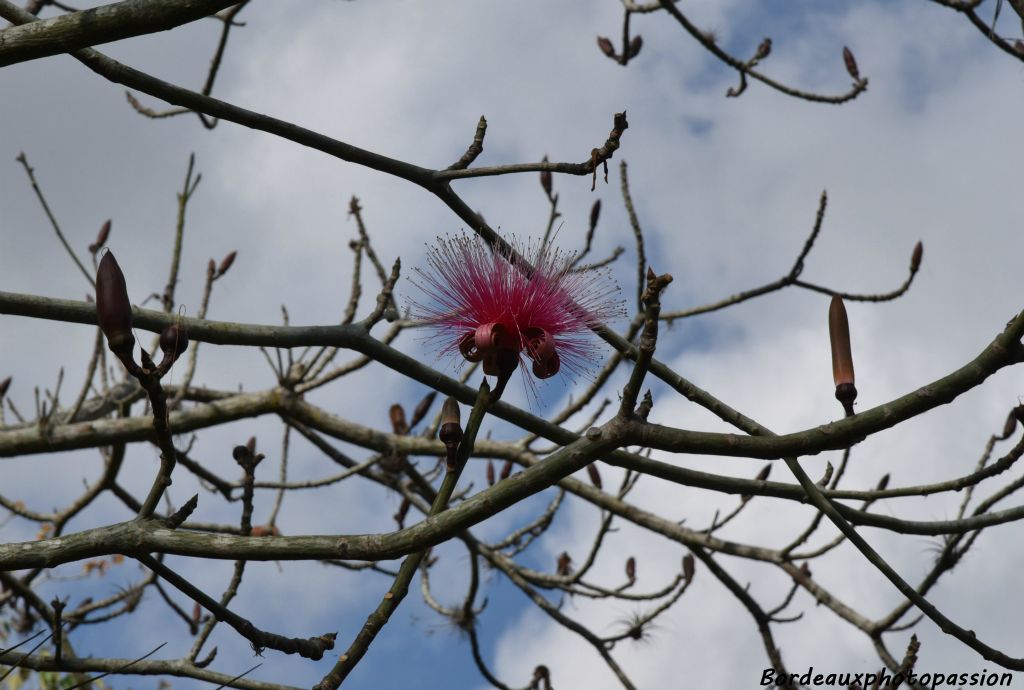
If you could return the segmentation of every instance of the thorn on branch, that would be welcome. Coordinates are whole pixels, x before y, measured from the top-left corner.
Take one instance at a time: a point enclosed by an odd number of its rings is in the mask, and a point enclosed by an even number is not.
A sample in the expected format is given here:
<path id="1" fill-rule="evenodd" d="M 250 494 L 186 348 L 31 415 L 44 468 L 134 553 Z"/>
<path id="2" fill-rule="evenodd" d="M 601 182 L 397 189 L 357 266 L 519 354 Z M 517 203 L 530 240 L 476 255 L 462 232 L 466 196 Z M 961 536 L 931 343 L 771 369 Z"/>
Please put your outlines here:
<path id="1" fill-rule="evenodd" d="M 194 511 L 198 504 L 198 494 L 194 494 L 191 498 L 174 513 L 165 520 L 166 526 L 171 529 L 177 529 Z"/>

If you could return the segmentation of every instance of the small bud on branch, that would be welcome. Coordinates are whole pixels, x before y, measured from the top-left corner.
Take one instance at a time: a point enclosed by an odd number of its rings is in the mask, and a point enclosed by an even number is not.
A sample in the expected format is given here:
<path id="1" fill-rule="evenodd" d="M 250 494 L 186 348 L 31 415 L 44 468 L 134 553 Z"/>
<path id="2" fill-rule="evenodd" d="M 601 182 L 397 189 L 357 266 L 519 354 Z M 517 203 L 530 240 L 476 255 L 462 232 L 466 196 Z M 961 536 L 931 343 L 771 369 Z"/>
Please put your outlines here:
<path id="1" fill-rule="evenodd" d="M 460 409 L 458 403 L 454 397 L 448 396 L 445 401 L 442 408 L 439 438 L 446 447 L 446 469 L 450 472 L 455 470 L 456 461 L 459 445 L 463 437 L 463 431 L 460 421 Z"/>
<path id="2" fill-rule="evenodd" d="M 860 81 L 861 78 L 856 60 L 852 52 L 848 47 L 844 46 L 843 51 L 843 58 L 845 66 L 850 76 L 856 81 Z"/>
<path id="3" fill-rule="evenodd" d="M 107 339 L 109 349 L 117 355 L 128 368 L 128 361 L 133 363 L 132 356 L 135 341 L 132 331 L 132 310 L 128 295 L 124 276 L 112 252 L 107 252 L 101 260 L 97 271 L 96 284 L 96 303 L 99 325 Z"/>
<path id="4" fill-rule="evenodd" d="M 838 296 L 832 296 L 829 312 L 829 330 L 832 358 L 834 382 L 836 386 L 835 396 L 843 406 L 847 416 L 853 416 L 853 403 L 857 396 L 855 384 L 848 318 L 842 299 Z"/>

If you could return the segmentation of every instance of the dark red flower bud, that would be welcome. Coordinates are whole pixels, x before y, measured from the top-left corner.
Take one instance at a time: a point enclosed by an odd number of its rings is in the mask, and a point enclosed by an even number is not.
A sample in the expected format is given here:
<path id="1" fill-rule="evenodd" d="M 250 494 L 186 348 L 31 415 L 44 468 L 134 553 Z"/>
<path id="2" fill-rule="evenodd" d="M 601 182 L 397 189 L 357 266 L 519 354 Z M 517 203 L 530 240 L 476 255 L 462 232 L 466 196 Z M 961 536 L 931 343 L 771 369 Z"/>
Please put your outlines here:
<path id="1" fill-rule="evenodd" d="M 448 471 L 455 471 L 456 457 L 459 445 L 463 437 L 463 431 L 460 421 L 460 409 L 457 401 L 450 395 L 445 401 L 442 408 L 439 438 L 446 446 L 446 466 Z"/>
<path id="2" fill-rule="evenodd" d="M 636 580 L 636 562 L 635 558 L 631 556 L 626 560 L 625 570 L 627 578 L 631 581 Z"/>
<path id="3" fill-rule="evenodd" d="M 513 468 L 513 460 L 507 460 L 504 465 L 499 476 L 499 480 L 504 480 L 509 477 Z"/>
<path id="4" fill-rule="evenodd" d="M 594 463 L 590 463 L 592 464 L 587 465 L 587 471 L 591 482 L 597 489 L 602 489 L 602 482 L 600 474 L 597 468 Z"/>
<path id="5" fill-rule="evenodd" d="M 636 35 L 630 42 L 628 46 L 627 55 L 630 60 L 639 54 L 643 43 L 641 35 Z"/>
<path id="6" fill-rule="evenodd" d="M 615 51 L 614 47 L 610 39 L 606 37 L 600 36 L 597 39 L 597 43 L 601 51 L 608 57 L 613 59 L 617 57 Z"/>
<path id="7" fill-rule="evenodd" d="M 859 81 L 861 77 L 859 71 L 855 58 L 852 52 L 848 47 L 844 46 L 843 51 L 843 59 L 847 70 L 849 74 L 854 80 Z"/>
<path id="8" fill-rule="evenodd" d="M 108 239 L 111 228 L 111 220 L 108 219 L 101 227 L 95 242 L 88 247 L 90 253 L 95 254 L 104 246 L 105 246 Z"/>
<path id="9" fill-rule="evenodd" d="M 108 348 L 120 358 L 131 357 L 135 341 L 132 331 L 132 310 L 128 295 L 124 276 L 112 252 L 107 252 L 100 261 L 96 279 L 96 303 L 99 325 L 108 341 Z"/>
<path id="10" fill-rule="evenodd" d="M 216 264 L 212 258 L 208 260 L 207 272 L 208 278 L 213 278 L 216 273 Z"/>
<path id="11" fill-rule="evenodd" d="M 682 561 L 684 581 L 687 585 L 692 581 L 695 570 L 694 558 L 692 554 L 687 554 Z"/>
<path id="12" fill-rule="evenodd" d="M 393 433 L 397 435 L 403 435 L 407 434 L 409 430 L 409 426 L 406 420 L 404 410 L 401 405 L 396 403 L 391 406 L 389 410 L 390 419 L 393 429 Z"/>
<path id="13" fill-rule="evenodd" d="M 890 474 L 886 473 L 888 474 L 883 475 L 879 481 L 876 487 L 876 491 L 881 491 L 885 489 L 888 485 L 890 480 Z"/>
<path id="14" fill-rule="evenodd" d="M 920 267 L 923 254 L 923 243 L 920 241 L 916 243 L 913 251 L 911 260 L 910 269 L 911 273 L 916 273 Z"/>
<path id="15" fill-rule="evenodd" d="M 237 255 L 237 251 L 232 251 L 223 258 L 216 270 L 217 275 L 220 276 L 224 275 L 234 262 Z"/>
<path id="16" fill-rule="evenodd" d="M 759 45 L 755 54 L 755 60 L 762 60 L 770 54 L 772 47 L 772 41 L 770 37 L 766 37 Z"/>
<path id="17" fill-rule="evenodd" d="M 540 182 L 544 191 L 549 198 L 552 196 L 552 173 L 548 170 L 542 170 L 540 173 Z M 541 162 L 548 163 L 548 157 L 545 155 Z"/>
<path id="18" fill-rule="evenodd" d="M 590 213 L 589 224 L 589 228 L 592 233 L 595 229 L 599 219 L 601 208 L 601 199 L 596 199 L 593 204 Z"/>
<path id="19" fill-rule="evenodd" d="M 161 351 L 167 356 L 177 359 L 188 347 L 189 341 L 186 329 L 178 324 L 171 324 L 163 329 L 160 336 L 159 343 Z"/>
<path id="20" fill-rule="evenodd" d="M 415 427 L 426 415 L 429 411 L 437 394 L 437 391 L 432 391 L 424 397 L 416 407 L 413 413 L 409 428 Z"/>
<path id="21" fill-rule="evenodd" d="M 855 384 L 848 318 L 842 299 L 838 296 L 832 296 L 829 312 L 829 329 L 832 357 L 834 381 L 836 387 L 835 396 L 842 404 L 848 417 L 853 415 L 853 403 L 857 395 Z"/>
<path id="22" fill-rule="evenodd" d="M 488 486 L 493 486 L 495 483 L 495 469 L 492 461 L 488 460 L 486 468 L 486 477 Z"/>

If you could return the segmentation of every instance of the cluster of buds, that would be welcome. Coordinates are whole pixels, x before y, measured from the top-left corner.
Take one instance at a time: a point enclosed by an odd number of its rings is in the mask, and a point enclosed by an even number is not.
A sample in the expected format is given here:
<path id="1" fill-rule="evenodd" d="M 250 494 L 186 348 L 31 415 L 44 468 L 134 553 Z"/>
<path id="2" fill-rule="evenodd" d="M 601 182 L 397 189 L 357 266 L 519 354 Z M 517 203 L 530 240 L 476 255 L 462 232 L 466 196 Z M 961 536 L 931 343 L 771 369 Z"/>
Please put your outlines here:
<path id="1" fill-rule="evenodd" d="M 109 348 L 134 376 L 142 373 L 164 375 L 188 346 L 188 335 L 183 326 L 172 324 L 164 328 L 160 335 L 159 345 L 164 357 L 154 371 L 149 371 L 151 362 L 147 354 L 142 352 L 143 364 L 148 366 L 144 371 L 134 360 L 135 339 L 132 331 L 133 315 L 123 273 L 112 252 L 107 252 L 100 261 L 96 278 L 96 306 L 99 325 L 107 340 Z"/>

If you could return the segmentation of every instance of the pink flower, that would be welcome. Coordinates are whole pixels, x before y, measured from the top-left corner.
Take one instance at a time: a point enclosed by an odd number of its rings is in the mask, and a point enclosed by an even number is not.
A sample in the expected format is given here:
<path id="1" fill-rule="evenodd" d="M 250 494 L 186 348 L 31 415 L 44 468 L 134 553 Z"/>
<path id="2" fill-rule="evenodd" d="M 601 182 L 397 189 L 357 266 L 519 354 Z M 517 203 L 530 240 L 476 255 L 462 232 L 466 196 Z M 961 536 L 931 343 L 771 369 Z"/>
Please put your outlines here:
<path id="1" fill-rule="evenodd" d="M 621 303 L 614 298 L 619 289 L 606 273 L 596 270 L 573 272 L 572 256 L 543 243 L 515 249 L 534 269 L 533 273 L 494 253 L 480 237 L 444 237 L 428 254 L 429 270 L 415 269 L 419 278 L 413 281 L 428 299 L 411 303 L 415 317 L 425 321 L 434 332 L 431 339 L 439 346 L 439 357 L 457 353 L 470 362 L 481 361 L 485 374 L 498 376 L 501 387 L 517 366 L 526 369 L 525 357 L 532 361 L 532 373 L 541 380 L 553 376 L 563 368 L 576 375 L 588 372 L 598 352 L 591 326 L 625 313 Z"/>

